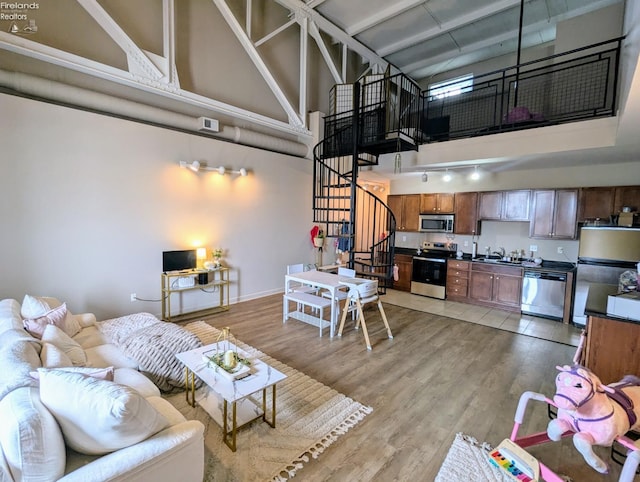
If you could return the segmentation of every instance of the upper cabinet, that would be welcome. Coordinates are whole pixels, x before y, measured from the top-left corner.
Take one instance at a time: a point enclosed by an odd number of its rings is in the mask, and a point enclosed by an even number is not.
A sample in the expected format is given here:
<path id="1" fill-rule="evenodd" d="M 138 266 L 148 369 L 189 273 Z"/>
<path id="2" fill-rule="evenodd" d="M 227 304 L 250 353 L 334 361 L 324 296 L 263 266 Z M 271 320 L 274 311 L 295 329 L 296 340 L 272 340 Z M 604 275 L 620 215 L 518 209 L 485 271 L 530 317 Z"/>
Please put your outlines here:
<path id="1" fill-rule="evenodd" d="M 578 222 L 584 222 L 597 220 L 610 221 L 610 215 L 618 215 L 626 205 L 633 211 L 640 210 L 640 186 L 622 186 L 612 187 L 596 187 L 582 188 L 580 191 L 580 202 L 578 218 Z"/>
<path id="2" fill-rule="evenodd" d="M 420 204 L 421 194 L 412 194 L 410 195 L 389 195 L 387 198 L 387 203 L 396 218 L 396 229 L 399 231 L 418 231 L 419 224 Z"/>
<path id="3" fill-rule="evenodd" d="M 478 192 L 463 192 L 461 193 L 455 193 L 455 210 L 454 233 L 464 235 L 476 235 L 480 234 L 478 218 Z"/>
<path id="4" fill-rule="evenodd" d="M 514 190 L 512 191 L 505 191 L 483 192 L 479 192 L 479 220 L 485 220 L 512 221 L 529 221 L 529 209 L 531 190 Z"/>
<path id="5" fill-rule="evenodd" d="M 631 208 L 631 211 L 640 211 L 640 186 L 620 186 L 615 188 L 615 197 L 613 214 L 617 214 L 621 212 L 622 208 L 626 206 Z"/>
<path id="6" fill-rule="evenodd" d="M 615 187 L 590 187 L 588 188 L 582 188 L 580 192 L 580 199 L 578 215 L 578 221 L 581 222 L 597 220 L 602 220 L 609 221 L 610 215 L 614 213 Z"/>
<path id="7" fill-rule="evenodd" d="M 533 191 L 532 207 L 532 216 L 530 226 L 530 238 L 558 239 L 576 239 L 577 229 L 578 189 L 558 189 L 556 190 L 537 190 Z"/>
<path id="8" fill-rule="evenodd" d="M 454 213 L 454 193 L 429 193 L 427 194 L 421 194 L 420 205 L 420 214 L 450 214 Z"/>

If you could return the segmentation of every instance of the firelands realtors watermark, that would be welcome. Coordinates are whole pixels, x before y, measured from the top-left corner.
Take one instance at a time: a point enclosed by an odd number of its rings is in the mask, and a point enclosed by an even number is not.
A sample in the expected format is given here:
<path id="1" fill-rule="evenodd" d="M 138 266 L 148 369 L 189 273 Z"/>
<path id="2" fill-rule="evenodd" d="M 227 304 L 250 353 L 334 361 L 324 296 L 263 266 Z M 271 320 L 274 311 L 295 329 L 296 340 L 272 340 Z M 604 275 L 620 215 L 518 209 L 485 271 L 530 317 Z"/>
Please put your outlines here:
<path id="1" fill-rule="evenodd" d="M 28 2 L 30 3 L 0 1 L 0 22 L 8 21 L 9 25 L 7 29 L 10 33 L 18 34 L 23 33 L 34 33 L 38 30 L 34 19 L 29 19 L 29 14 L 35 10 L 39 10 L 40 6 L 39 2 Z"/>

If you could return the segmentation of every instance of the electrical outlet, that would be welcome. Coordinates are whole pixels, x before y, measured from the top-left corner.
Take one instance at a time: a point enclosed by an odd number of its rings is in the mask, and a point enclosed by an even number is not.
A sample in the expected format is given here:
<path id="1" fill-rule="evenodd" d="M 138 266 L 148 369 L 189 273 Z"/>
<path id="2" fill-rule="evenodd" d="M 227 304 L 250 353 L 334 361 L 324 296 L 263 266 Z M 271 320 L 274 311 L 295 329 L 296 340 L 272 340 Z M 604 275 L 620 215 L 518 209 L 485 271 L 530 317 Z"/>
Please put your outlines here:
<path id="1" fill-rule="evenodd" d="M 532 252 L 537 252 L 538 249 L 537 245 L 530 245 L 530 247 L 529 251 Z"/>
<path id="2" fill-rule="evenodd" d="M 564 252 L 564 248 L 562 247 L 557 247 L 557 253 L 559 254 L 563 254 Z"/>
<path id="3" fill-rule="evenodd" d="M 404 234 L 402 237 L 402 241 L 405 242 L 407 238 Z"/>
<path id="4" fill-rule="evenodd" d="M 137 301 L 137 298 L 136 293 L 131 293 L 130 297 L 130 301 L 133 302 Z"/>
<path id="5" fill-rule="evenodd" d="M 464 247 L 468 247 L 469 243 L 466 239 L 464 242 Z"/>

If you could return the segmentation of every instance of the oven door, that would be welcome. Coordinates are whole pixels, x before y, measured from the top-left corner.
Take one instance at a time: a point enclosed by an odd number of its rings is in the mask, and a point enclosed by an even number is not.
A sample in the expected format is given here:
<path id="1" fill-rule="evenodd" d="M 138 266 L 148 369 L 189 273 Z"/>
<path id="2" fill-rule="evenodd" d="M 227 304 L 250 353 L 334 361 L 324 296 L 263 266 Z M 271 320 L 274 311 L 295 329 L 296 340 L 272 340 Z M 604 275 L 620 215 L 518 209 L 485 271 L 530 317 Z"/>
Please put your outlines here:
<path id="1" fill-rule="evenodd" d="M 428 258 L 414 257 L 412 267 L 411 293 L 441 299 L 445 299 L 446 272 L 447 264 L 447 260 L 443 258 Z"/>

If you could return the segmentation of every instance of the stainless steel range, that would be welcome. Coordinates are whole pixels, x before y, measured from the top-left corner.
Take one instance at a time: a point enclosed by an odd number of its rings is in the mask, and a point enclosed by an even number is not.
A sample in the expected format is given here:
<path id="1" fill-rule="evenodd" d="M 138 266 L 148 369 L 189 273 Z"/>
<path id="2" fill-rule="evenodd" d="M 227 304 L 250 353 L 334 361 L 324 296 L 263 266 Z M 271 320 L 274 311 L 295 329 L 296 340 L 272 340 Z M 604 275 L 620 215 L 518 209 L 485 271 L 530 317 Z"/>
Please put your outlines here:
<path id="1" fill-rule="evenodd" d="M 425 242 L 421 250 L 413 256 L 411 288 L 411 293 L 441 299 L 445 299 L 445 292 L 447 265 L 447 260 L 454 257 L 457 249 L 457 244 L 453 243 L 447 243 Z"/>

